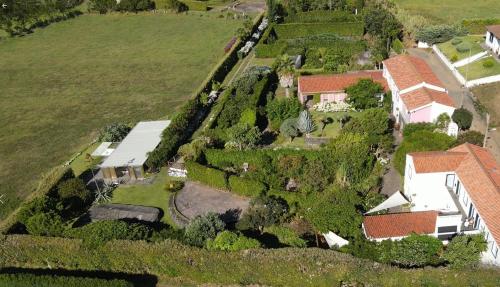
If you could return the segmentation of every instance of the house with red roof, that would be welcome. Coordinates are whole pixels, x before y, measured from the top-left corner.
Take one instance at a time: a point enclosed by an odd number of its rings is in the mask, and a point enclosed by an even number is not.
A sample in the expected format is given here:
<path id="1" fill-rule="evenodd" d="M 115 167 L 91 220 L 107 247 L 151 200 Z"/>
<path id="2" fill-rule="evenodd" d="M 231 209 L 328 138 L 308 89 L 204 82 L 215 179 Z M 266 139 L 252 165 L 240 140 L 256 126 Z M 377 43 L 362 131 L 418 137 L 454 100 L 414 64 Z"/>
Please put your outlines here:
<path id="1" fill-rule="evenodd" d="M 485 42 L 486 46 L 490 48 L 494 54 L 500 56 L 500 25 L 490 25 L 492 26 L 487 26 L 486 29 L 487 29 Z"/>
<path id="2" fill-rule="evenodd" d="M 345 89 L 350 86 L 357 83 L 361 79 L 370 79 L 381 84 L 387 92 L 388 90 L 388 85 L 386 80 L 384 79 L 382 71 L 359 71 L 342 74 L 324 75 L 302 76 L 298 78 L 298 94 L 299 100 L 303 105 L 313 100 L 317 94 L 319 97 L 319 102 L 328 102 L 343 103 L 347 96 Z"/>
<path id="3" fill-rule="evenodd" d="M 392 94 L 392 98 L 393 108 L 392 113 L 396 120 L 396 123 L 403 127 L 406 123 L 429 122 L 434 122 L 440 114 L 446 113 L 451 117 L 455 109 L 454 103 L 441 82 L 433 72 L 427 63 L 419 58 L 407 55 L 400 55 L 383 61 L 383 76 L 387 81 Z"/>
<path id="4" fill-rule="evenodd" d="M 500 166 L 489 151 L 484 148 L 466 143 L 446 151 L 418 152 L 407 154 L 406 161 L 404 187 L 404 194 L 410 203 L 410 212 L 369 216 L 365 216 L 363 227 L 366 237 L 372 240 L 399 239 L 414 233 L 432 235 L 446 242 L 456 234 L 483 234 L 485 239 L 488 243 L 488 248 L 482 255 L 482 262 L 489 264 L 500 265 Z"/>

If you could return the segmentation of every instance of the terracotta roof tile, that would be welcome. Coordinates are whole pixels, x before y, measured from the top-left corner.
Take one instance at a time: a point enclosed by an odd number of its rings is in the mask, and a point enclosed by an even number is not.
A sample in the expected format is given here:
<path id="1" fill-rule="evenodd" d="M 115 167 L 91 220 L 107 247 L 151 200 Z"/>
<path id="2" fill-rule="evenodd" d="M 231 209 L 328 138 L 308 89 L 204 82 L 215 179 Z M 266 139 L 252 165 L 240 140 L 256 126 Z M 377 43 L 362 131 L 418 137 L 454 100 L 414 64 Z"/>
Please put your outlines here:
<path id="1" fill-rule="evenodd" d="M 465 154 L 454 170 L 463 185 L 467 191 L 475 207 L 481 216 L 496 242 L 500 245 L 500 167 L 489 150 L 467 143 L 448 150 L 452 162 L 449 167 L 454 166 L 459 158 L 452 155 Z M 430 170 L 436 165 L 435 161 L 440 161 L 445 159 L 444 152 L 430 152 L 426 153 L 413 153 L 412 156 L 421 157 L 419 165 L 422 170 Z"/>
<path id="2" fill-rule="evenodd" d="M 447 106 L 454 107 L 454 103 L 451 97 L 447 93 L 434 90 L 426 88 L 420 88 L 406 93 L 402 95 L 401 94 L 401 98 L 408 110 L 414 110 L 423 106 L 429 105 L 434 102 Z"/>
<path id="3" fill-rule="evenodd" d="M 416 152 L 408 154 L 412 157 L 416 173 L 428 173 L 439 172 L 454 171 L 460 164 L 464 158 L 468 154 L 464 152 Z"/>
<path id="4" fill-rule="evenodd" d="M 486 29 L 490 32 L 495 35 L 495 37 L 499 38 L 500 36 L 500 25 L 489 25 L 491 26 L 486 26 Z"/>
<path id="5" fill-rule="evenodd" d="M 303 93 L 340 92 L 344 91 L 348 87 L 356 83 L 361 79 L 370 79 L 381 84 L 387 92 L 388 88 L 388 85 L 383 75 L 382 71 L 361 71 L 352 73 L 329 75 L 301 76 L 298 80 L 299 92 Z"/>
<path id="6" fill-rule="evenodd" d="M 442 83 L 433 72 L 428 64 L 422 59 L 407 55 L 400 55 L 383 61 L 384 66 L 389 72 L 400 91 L 419 84 L 423 82 L 440 87 L 444 87 Z"/>
<path id="7" fill-rule="evenodd" d="M 423 234 L 431 234 L 435 232 L 436 220 L 438 215 L 438 211 L 422 211 L 420 212 L 396 213 L 390 214 L 369 216 L 365 216 L 363 224 L 367 237 L 372 238 L 384 238 L 406 236 L 412 233 Z"/>

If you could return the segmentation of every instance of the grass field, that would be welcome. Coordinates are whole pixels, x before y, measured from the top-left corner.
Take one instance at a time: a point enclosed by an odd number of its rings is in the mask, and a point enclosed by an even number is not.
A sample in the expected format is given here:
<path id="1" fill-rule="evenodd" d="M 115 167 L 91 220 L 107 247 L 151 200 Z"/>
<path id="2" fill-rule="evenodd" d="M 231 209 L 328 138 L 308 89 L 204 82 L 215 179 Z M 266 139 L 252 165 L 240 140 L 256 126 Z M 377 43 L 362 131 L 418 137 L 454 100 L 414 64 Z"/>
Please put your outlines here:
<path id="1" fill-rule="evenodd" d="M 482 52 L 485 50 L 479 45 L 484 41 L 483 36 L 466 36 L 464 37 L 456 37 L 461 39 L 463 43 L 467 43 L 471 47 L 470 51 L 464 52 L 460 52 L 455 48 L 459 45 L 453 45 L 451 40 L 437 45 L 438 47 L 451 62 L 456 62 Z M 456 55 L 456 61 L 451 60 Z"/>
<path id="2" fill-rule="evenodd" d="M 494 58 L 490 56 L 485 58 L 471 63 L 471 64 L 464 66 L 458 68 L 458 70 L 464 77 L 467 75 L 468 80 L 472 80 L 485 77 L 500 75 L 500 64 Z M 486 61 L 490 61 L 494 64 L 493 67 L 484 67 L 483 65 Z"/>
<path id="3" fill-rule="evenodd" d="M 456 23 L 467 18 L 500 18 L 500 2 L 497 0 L 443 0 L 439 1 L 431 0 L 393 0 L 399 7 L 405 9 L 414 14 L 421 15 L 433 22 L 437 24 L 448 23 Z"/>
<path id="4" fill-rule="evenodd" d="M 474 87 L 472 90 L 473 93 L 486 108 L 490 114 L 491 118 L 491 126 L 500 127 L 500 82 L 495 83 Z"/>
<path id="5" fill-rule="evenodd" d="M 117 121 L 133 123 L 140 120 L 156 119 L 170 115 L 193 94 L 212 68 L 223 56 L 223 48 L 243 21 L 193 15 L 155 14 L 149 13 L 134 15 L 84 15 L 71 20 L 52 24 L 27 36 L 0 41 L 0 98 L 2 102 L 0 109 L 0 188 L 5 204 L 0 207 L 0 220 L 18 204 L 20 200 L 30 193 L 42 173 L 67 160 L 74 154 L 85 147 L 104 125 Z"/>

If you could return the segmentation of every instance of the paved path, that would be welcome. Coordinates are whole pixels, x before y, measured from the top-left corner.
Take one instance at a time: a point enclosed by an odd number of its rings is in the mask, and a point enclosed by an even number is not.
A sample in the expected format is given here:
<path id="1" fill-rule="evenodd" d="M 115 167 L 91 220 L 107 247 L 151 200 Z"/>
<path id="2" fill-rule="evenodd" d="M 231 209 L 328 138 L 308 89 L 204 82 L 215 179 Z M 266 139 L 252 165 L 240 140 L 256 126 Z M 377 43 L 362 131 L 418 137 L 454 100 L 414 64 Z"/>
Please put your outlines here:
<path id="1" fill-rule="evenodd" d="M 409 54 L 423 59 L 428 63 L 434 72 L 443 83 L 449 94 L 453 99 L 457 107 L 462 106 L 473 113 L 473 121 L 471 129 L 479 131 L 484 134 L 486 126 L 486 120 L 477 113 L 474 107 L 472 98 L 473 96 L 468 89 L 464 88 L 456 79 L 451 72 L 432 50 L 412 48 L 413 49 L 408 49 Z M 496 131 L 491 135 L 492 137 L 488 141 L 487 148 L 492 152 L 496 159 L 500 162 L 500 137 Z"/>
<path id="2" fill-rule="evenodd" d="M 396 170 L 393 165 L 392 160 L 394 154 L 389 155 L 389 169 L 384 175 L 382 179 L 382 185 L 381 194 L 388 196 L 392 195 L 397 191 L 402 189 L 402 178 Z M 394 131 L 395 145 L 394 150 L 400 144 L 402 139 L 398 131 Z"/>
<path id="3" fill-rule="evenodd" d="M 188 219 L 192 219 L 199 215 L 203 215 L 209 212 L 213 212 L 224 215 L 221 217 L 227 222 L 235 221 L 249 206 L 249 199 L 227 192 L 220 191 L 194 182 L 186 182 L 184 188 L 179 192 L 175 198 L 175 205 L 178 211 Z"/>

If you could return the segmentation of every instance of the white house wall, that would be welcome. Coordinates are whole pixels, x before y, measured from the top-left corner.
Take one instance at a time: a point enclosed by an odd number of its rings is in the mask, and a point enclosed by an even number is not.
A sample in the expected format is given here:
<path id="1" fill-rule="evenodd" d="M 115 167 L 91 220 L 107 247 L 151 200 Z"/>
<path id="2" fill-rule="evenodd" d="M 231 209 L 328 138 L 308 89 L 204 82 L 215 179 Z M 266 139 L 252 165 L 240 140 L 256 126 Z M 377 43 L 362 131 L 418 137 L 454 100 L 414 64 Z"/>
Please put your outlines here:
<path id="1" fill-rule="evenodd" d="M 444 105 L 434 102 L 432 105 L 431 119 L 434 123 L 436 121 L 439 116 L 440 115 L 444 113 L 448 114 L 450 118 L 455 110 L 455 109 L 456 108 Z"/>
<path id="2" fill-rule="evenodd" d="M 491 43 L 490 38 L 492 34 L 488 31 L 486 34 L 485 44 L 491 49 L 494 50 L 492 51 L 498 55 L 500 55 L 500 39 L 496 38 L 493 34 L 493 40 Z"/>

